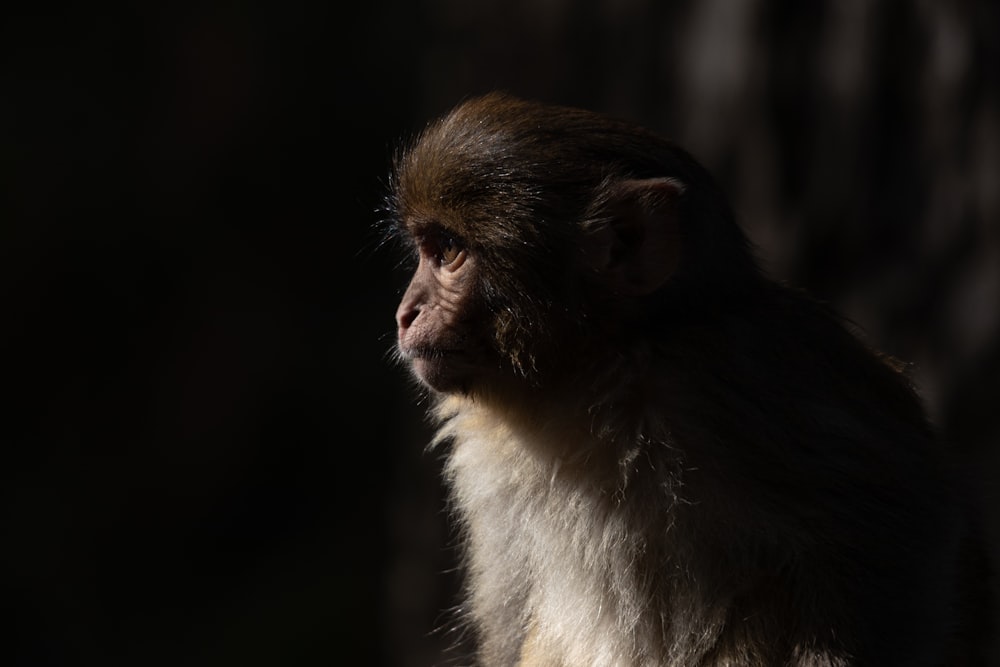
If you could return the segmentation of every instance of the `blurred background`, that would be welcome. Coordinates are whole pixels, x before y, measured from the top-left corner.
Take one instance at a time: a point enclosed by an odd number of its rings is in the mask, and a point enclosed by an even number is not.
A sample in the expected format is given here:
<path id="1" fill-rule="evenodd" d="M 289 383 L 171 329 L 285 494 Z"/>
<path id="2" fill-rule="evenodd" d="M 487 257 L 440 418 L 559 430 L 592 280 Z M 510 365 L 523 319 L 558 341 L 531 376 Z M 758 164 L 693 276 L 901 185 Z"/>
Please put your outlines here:
<path id="1" fill-rule="evenodd" d="M 539 100 L 589 107 L 643 123 L 687 147 L 718 176 L 772 275 L 813 291 L 859 323 L 877 346 L 910 363 L 932 415 L 949 441 L 980 473 L 990 533 L 997 541 L 1000 462 L 1000 6 L 990 0 L 939 1 L 589 0 L 373 0 L 363 3 L 231 2 L 142 4 L 105 11 L 93 5 L 8 14 L 0 20 L 0 371 L 5 393 L 1 441 L 3 602 L 15 632 L 6 665 L 385 665 L 411 667 L 462 662 L 445 611 L 455 600 L 454 552 L 443 506 L 436 455 L 423 453 L 429 432 L 406 373 L 392 365 L 393 311 L 406 279 L 373 230 L 393 147 L 464 97 L 498 88 Z"/>

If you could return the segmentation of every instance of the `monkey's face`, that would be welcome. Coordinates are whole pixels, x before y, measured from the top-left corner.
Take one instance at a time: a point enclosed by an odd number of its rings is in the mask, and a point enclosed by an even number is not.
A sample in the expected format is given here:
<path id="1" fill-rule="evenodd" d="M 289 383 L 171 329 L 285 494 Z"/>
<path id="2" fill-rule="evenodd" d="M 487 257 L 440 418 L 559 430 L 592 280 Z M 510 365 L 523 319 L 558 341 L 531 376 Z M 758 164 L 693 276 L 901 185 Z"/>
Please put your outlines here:
<path id="1" fill-rule="evenodd" d="M 398 331 L 398 350 L 402 358 L 409 363 L 417 378 L 429 387 L 440 392 L 467 391 L 485 363 L 485 347 L 475 325 L 480 309 L 476 295 L 477 259 L 461 241 L 442 228 L 433 227 L 413 233 L 418 259 L 416 270 L 396 312 Z"/>
<path id="2" fill-rule="evenodd" d="M 497 397 L 560 384 L 571 385 L 578 365 L 598 353 L 616 354 L 645 315 L 639 305 L 668 281 L 681 261 L 678 203 L 686 185 L 657 163 L 659 155 L 670 150 L 646 135 L 637 142 L 635 130 L 595 115 L 523 104 L 502 97 L 468 103 L 426 129 L 410 147 L 396 157 L 388 206 L 393 236 L 416 250 L 418 265 L 396 313 L 399 357 L 410 365 L 418 379 L 435 391 Z M 608 159 L 627 147 L 650 145 L 628 168 L 628 160 Z"/>

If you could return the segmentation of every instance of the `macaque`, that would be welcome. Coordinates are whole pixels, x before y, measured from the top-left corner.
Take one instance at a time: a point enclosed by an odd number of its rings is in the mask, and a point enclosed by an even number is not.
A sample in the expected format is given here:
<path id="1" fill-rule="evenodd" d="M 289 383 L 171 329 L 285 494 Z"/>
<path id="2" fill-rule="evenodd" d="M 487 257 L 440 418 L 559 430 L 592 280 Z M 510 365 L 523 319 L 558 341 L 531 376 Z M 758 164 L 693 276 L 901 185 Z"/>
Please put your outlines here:
<path id="1" fill-rule="evenodd" d="M 416 269 L 396 311 L 398 354 L 426 392 L 438 430 L 433 444 L 447 451 L 444 472 L 464 548 L 467 602 L 462 611 L 476 638 L 478 660 L 482 665 L 738 667 L 944 666 L 970 664 L 962 624 L 965 523 L 951 466 L 899 364 L 871 351 L 827 306 L 763 276 L 726 200 L 707 172 L 686 152 L 642 127 L 592 112 L 537 103 L 495 93 L 467 101 L 428 127 L 395 158 L 387 201 L 391 233 L 411 250 Z"/>

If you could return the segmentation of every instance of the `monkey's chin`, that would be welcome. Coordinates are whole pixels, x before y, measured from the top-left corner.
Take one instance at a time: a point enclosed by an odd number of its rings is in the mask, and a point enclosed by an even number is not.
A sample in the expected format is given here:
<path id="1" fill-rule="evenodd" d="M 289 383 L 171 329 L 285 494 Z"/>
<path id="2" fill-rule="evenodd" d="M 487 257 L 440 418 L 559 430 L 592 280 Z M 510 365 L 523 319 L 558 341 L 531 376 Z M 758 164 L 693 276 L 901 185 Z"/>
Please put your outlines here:
<path id="1" fill-rule="evenodd" d="M 473 376 L 471 365 L 456 355 L 449 355 L 440 356 L 419 356 L 411 359 L 411 367 L 414 374 L 425 386 L 439 393 L 467 393 Z"/>

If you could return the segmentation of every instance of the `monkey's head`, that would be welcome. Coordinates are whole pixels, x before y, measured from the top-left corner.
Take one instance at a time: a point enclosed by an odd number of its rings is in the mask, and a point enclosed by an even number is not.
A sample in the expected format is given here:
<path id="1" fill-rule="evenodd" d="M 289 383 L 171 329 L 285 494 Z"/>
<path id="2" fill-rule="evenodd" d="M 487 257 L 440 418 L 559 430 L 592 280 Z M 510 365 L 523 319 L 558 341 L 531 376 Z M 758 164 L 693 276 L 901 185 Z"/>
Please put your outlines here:
<path id="1" fill-rule="evenodd" d="M 396 158 L 388 202 L 395 233 L 411 247 L 417 262 L 415 272 L 397 310 L 398 350 L 422 382 L 437 392 L 472 392 L 510 380 L 540 386 L 596 353 L 628 345 L 631 338 L 648 336 L 647 329 L 669 309 L 670 295 L 693 290 L 703 295 L 731 292 L 756 274 L 744 238 L 707 174 L 689 155 L 642 128 L 592 112 L 527 102 L 498 93 L 467 101 L 430 126 Z"/>

